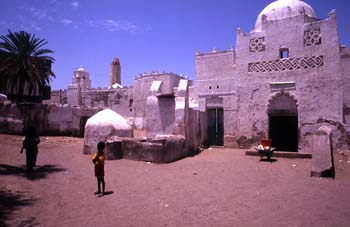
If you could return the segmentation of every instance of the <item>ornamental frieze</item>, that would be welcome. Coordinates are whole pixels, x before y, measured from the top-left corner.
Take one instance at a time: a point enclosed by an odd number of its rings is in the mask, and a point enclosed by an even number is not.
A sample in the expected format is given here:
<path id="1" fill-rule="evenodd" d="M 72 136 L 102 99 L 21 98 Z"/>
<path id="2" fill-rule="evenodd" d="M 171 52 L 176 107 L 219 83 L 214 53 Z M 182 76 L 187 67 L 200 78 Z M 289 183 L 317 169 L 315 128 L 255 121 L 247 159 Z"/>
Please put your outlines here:
<path id="1" fill-rule="evenodd" d="M 265 44 L 264 37 L 260 37 L 262 38 L 256 38 L 250 39 L 249 48 L 250 48 L 250 52 L 258 52 L 265 51 Z"/>
<path id="2" fill-rule="evenodd" d="M 324 65 L 324 61 L 323 56 L 313 56 L 309 57 L 289 58 L 287 58 L 268 61 L 267 61 L 248 63 L 248 72 L 258 72 L 262 73 L 269 72 L 275 72 L 288 71 L 302 69 L 306 69 L 319 67 Z"/>
<path id="3" fill-rule="evenodd" d="M 321 44 L 321 33 L 320 29 L 312 29 L 314 30 L 310 30 L 304 31 L 304 46 L 312 46 Z"/>

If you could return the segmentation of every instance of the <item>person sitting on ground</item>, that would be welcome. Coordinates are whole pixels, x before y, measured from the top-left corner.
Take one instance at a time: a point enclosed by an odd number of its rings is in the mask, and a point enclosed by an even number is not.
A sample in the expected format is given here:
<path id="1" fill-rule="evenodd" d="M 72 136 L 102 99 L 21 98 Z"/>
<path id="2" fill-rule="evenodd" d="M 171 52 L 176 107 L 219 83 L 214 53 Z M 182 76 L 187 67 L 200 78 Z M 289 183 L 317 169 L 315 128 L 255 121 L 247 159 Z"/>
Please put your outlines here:
<path id="1" fill-rule="evenodd" d="M 105 143 L 103 142 L 99 142 L 97 145 L 97 152 L 93 154 L 92 160 L 95 166 L 95 175 L 97 179 L 98 191 L 94 193 L 97 194 L 105 195 L 105 190 L 104 171 L 104 165 L 105 157 L 104 153 Z M 102 186 L 102 192 L 101 189 L 101 184 Z"/>

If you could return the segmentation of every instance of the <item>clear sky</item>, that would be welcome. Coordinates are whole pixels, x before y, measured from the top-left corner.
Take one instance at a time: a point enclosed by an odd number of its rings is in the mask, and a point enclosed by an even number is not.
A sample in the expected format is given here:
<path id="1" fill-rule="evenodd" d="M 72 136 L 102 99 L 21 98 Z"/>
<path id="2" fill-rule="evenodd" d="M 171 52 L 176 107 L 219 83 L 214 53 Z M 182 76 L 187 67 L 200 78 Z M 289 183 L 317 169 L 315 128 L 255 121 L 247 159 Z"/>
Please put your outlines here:
<path id="1" fill-rule="evenodd" d="M 273 0 L 105 0 L 0 0 L 1 11 L 0 18 L 0 35 L 6 35 L 8 29 L 15 31 L 24 30 L 48 41 L 47 47 L 55 52 L 52 56 L 56 59 L 52 68 L 57 77 L 51 83 L 52 89 L 65 89 L 70 82 L 74 71 L 81 66 L 89 72 L 93 87 L 104 87 L 109 85 L 110 64 L 115 56 L 119 57 L 122 69 L 122 85 L 132 85 L 134 77 L 144 72 L 150 72 L 154 70 L 172 72 L 185 75 L 194 80 L 194 60 L 196 51 L 208 52 L 215 48 L 219 50 L 229 49 L 235 46 L 236 30 L 239 26 L 244 32 L 248 32 L 254 28 L 257 15 Z M 328 12 L 332 9 L 336 9 L 337 15 L 338 27 L 341 43 L 349 47 L 350 25 L 350 0 L 306 0 L 314 9 L 318 17 L 323 19 L 328 17 Z"/>

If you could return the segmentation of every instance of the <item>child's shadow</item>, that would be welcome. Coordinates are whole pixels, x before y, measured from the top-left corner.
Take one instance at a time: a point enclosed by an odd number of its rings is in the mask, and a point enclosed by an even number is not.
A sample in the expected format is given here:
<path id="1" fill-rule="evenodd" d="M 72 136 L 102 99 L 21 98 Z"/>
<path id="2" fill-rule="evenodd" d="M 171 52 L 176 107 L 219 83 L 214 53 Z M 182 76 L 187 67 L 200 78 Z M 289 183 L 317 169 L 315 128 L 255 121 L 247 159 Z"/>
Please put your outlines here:
<path id="1" fill-rule="evenodd" d="M 272 159 L 262 158 L 258 161 L 263 162 L 272 162 L 270 163 L 275 162 L 278 160 L 274 159 L 270 158 Z"/>

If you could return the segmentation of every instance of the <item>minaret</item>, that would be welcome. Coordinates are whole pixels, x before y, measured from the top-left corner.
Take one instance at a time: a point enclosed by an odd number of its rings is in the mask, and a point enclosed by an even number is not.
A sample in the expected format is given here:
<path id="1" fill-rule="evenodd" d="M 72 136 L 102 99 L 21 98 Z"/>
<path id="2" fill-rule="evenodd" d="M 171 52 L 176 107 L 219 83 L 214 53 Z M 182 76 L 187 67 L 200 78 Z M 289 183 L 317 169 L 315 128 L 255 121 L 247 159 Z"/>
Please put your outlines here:
<path id="1" fill-rule="evenodd" d="M 110 86 L 111 86 L 116 83 L 120 84 L 121 86 L 121 67 L 119 59 L 116 57 L 115 57 L 112 62 L 111 67 L 110 82 Z"/>

